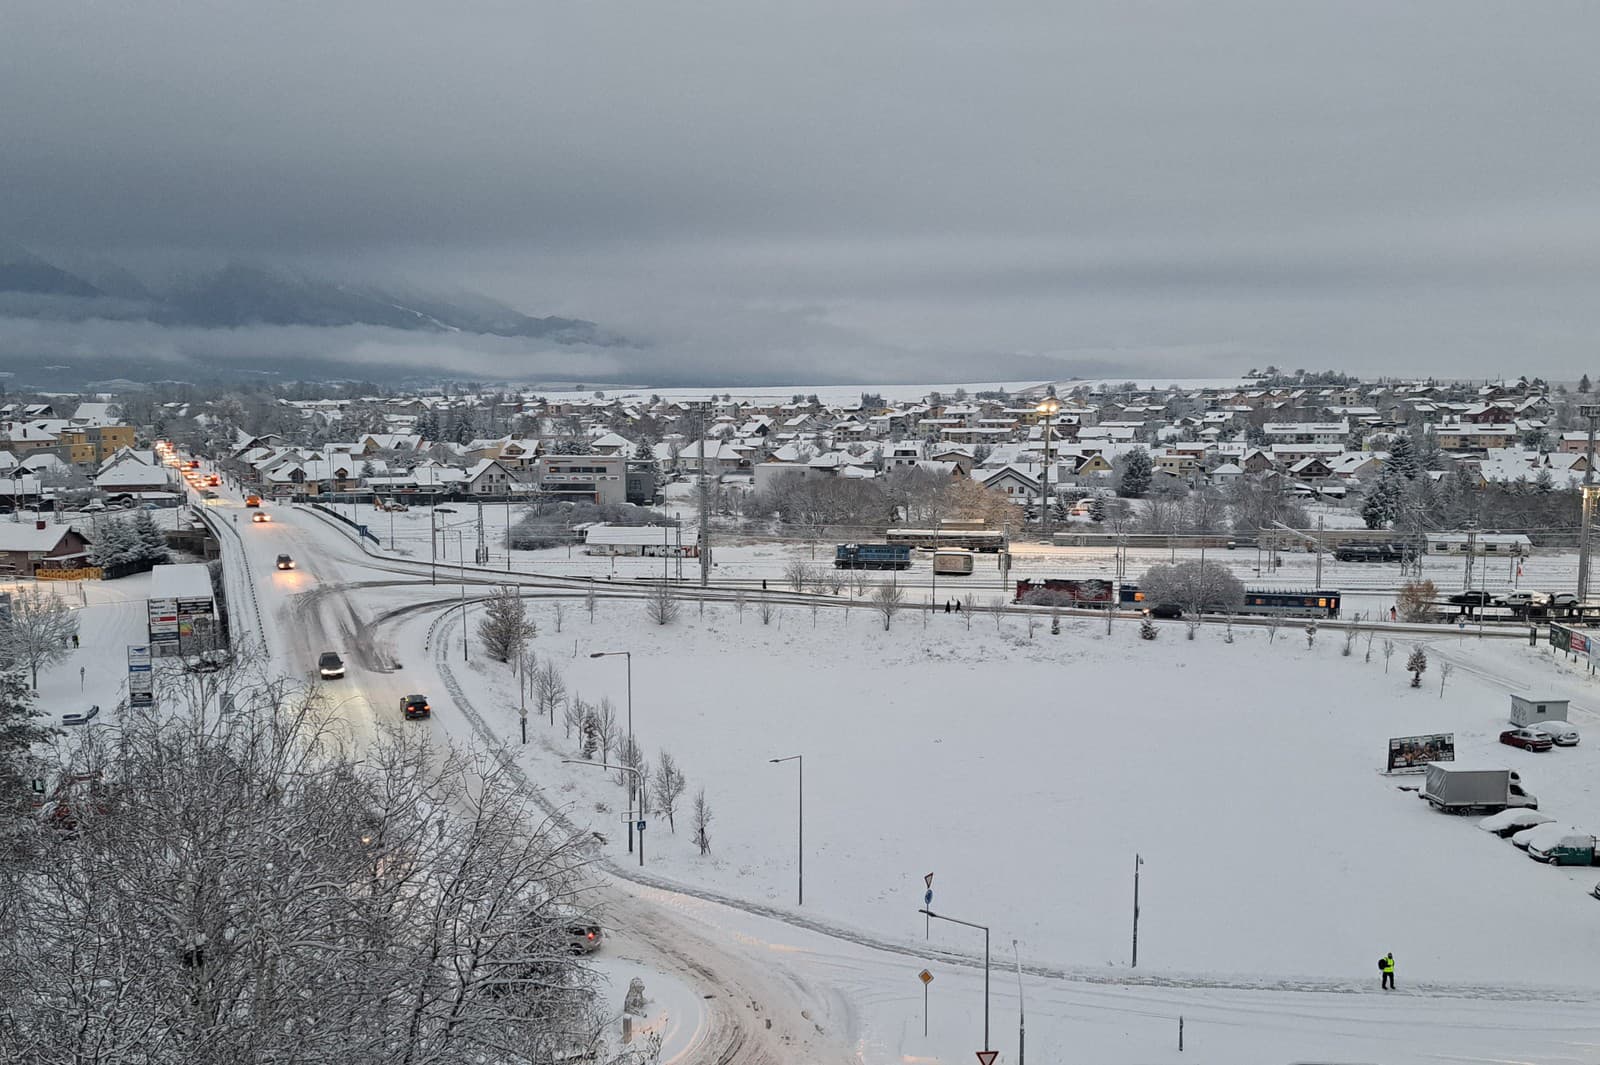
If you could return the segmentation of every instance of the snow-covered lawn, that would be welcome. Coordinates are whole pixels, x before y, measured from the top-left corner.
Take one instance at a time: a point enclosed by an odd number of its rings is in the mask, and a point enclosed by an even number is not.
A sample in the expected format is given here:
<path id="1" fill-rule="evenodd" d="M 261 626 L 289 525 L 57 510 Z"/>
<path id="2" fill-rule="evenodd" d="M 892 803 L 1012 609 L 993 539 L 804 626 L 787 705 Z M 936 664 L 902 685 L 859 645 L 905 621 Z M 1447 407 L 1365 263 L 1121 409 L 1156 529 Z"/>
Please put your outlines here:
<path id="1" fill-rule="evenodd" d="M 1497 745 L 1508 702 L 1504 689 L 1458 667 L 1440 699 L 1437 655 L 1420 691 L 1408 688 L 1403 642 L 1386 674 L 1378 639 L 1371 662 L 1340 656 L 1341 637 L 1325 632 L 1309 650 L 1300 629 L 1239 631 L 1231 645 L 1212 627 L 1189 643 L 1176 623 L 1147 643 L 1125 618 L 1108 638 L 1101 623 L 1077 620 L 1029 638 L 1020 619 L 974 619 L 902 612 L 889 633 L 873 615 L 787 608 L 766 627 L 753 607 L 709 606 L 664 628 L 648 623 L 639 604 L 602 602 L 593 625 L 574 603 L 558 636 L 547 604 L 533 607 L 542 629 L 536 648 L 564 672 L 569 690 L 626 708 L 624 661 L 587 658 L 589 650 L 632 651 L 635 731 L 648 754 L 670 749 L 691 778 L 675 832 L 652 815 L 646 855 L 651 872 L 782 907 L 795 904 L 797 767 L 768 759 L 805 754 L 805 910 L 891 938 L 922 940 L 923 874 L 935 872 L 935 909 L 994 926 L 998 943 L 1020 938 L 1025 960 L 1104 970 L 1128 965 L 1134 852 L 1144 855 L 1139 970 L 1227 973 L 1267 983 L 1293 976 L 1370 983 L 1378 954 L 1393 949 L 1405 979 L 1460 984 L 1600 985 L 1600 957 L 1574 932 L 1600 913 L 1588 893 L 1600 870 L 1543 868 L 1466 820 L 1436 814 L 1380 770 L 1388 736 L 1454 730 L 1460 759 L 1517 767 L 1546 810 L 1566 822 L 1600 827 L 1594 798 L 1600 726 L 1586 746 L 1537 755 Z M 623 859 L 622 790 L 599 771 L 558 764 L 577 752 L 557 725 L 531 720 L 529 758 L 538 780 L 609 837 L 614 858 Z M 509 740 L 516 736 L 514 681 L 475 653 L 471 671 L 452 665 L 474 703 Z M 1585 687 L 1582 676 L 1557 674 L 1543 650 L 1443 640 L 1438 649 L 1460 661 L 1521 661 L 1556 692 Z M 701 785 L 714 808 L 711 856 L 702 859 L 690 843 L 688 805 Z M 981 937 L 960 928 L 933 927 L 934 943 L 981 951 Z"/>

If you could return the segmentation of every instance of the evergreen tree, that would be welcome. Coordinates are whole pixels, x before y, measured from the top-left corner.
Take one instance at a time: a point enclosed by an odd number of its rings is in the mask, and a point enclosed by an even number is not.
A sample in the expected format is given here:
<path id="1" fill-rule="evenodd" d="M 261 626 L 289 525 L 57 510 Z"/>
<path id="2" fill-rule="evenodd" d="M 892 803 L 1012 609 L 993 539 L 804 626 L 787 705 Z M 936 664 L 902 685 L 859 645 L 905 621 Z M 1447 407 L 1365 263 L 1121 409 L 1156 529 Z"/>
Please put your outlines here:
<path id="1" fill-rule="evenodd" d="M 1097 523 L 1104 522 L 1107 516 L 1107 510 L 1105 500 L 1103 497 L 1097 494 L 1092 499 L 1089 511 L 1090 520 Z"/>
<path id="2" fill-rule="evenodd" d="M 1402 477 L 1391 468 L 1385 468 L 1368 492 L 1361 511 L 1362 517 L 1368 529 L 1386 528 L 1400 513 L 1403 497 L 1401 485 Z"/>
<path id="3" fill-rule="evenodd" d="M 637 461 L 649 461 L 653 459 L 653 453 L 652 449 L 647 441 L 640 439 L 635 447 L 633 458 Z"/>
<path id="4" fill-rule="evenodd" d="M 1142 447 L 1130 450 L 1121 460 L 1122 466 L 1118 489 L 1120 495 L 1129 498 L 1142 498 L 1150 488 L 1152 473 L 1152 462 L 1149 452 Z"/>
<path id="5" fill-rule="evenodd" d="M 1586 393 L 1590 392 L 1592 385 L 1588 374 L 1583 374 L 1580 379 L 1577 386 L 1578 393 Z"/>
<path id="6" fill-rule="evenodd" d="M 457 444 L 464 445 L 475 439 L 476 433 L 472 412 L 469 408 L 464 408 L 460 413 L 455 426 L 454 439 Z"/>
<path id="7" fill-rule="evenodd" d="M 1439 471 L 1445 468 L 1445 456 L 1437 441 L 1437 435 L 1432 426 L 1428 426 L 1423 432 L 1417 458 L 1420 469 L 1424 471 Z"/>
<path id="8" fill-rule="evenodd" d="M 1396 434 L 1389 448 L 1390 456 L 1387 467 L 1408 480 L 1414 480 L 1422 470 L 1415 446 L 1407 434 Z"/>
<path id="9" fill-rule="evenodd" d="M 431 444 L 437 442 L 439 434 L 439 426 L 437 416 L 431 408 L 425 408 L 417 418 L 414 426 L 415 432 L 423 438 L 424 442 Z"/>
<path id="10" fill-rule="evenodd" d="M 38 775 L 38 759 L 33 753 L 34 747 L 51 736 L 55 730 L 37 721 L 45 716 L 33 707 L 34 694 L 19 671 L 0 673 L 0 819 L 27 808 L 25 792 L 28 782 Z"/>
<path id="11" fill-rule="evenodd" d="M 91 560 L 97 567 L 114 567 L 135 561 L 137 557 L 137 541 L 132 531 L 122 517 L 107 518 L 99 523 L 98 537 L 91 552 Z"/>
<path id="12" fill-rule="evenodd" d="M 130 532 L 130 537 L 133 556 L 136 560 L 153 564 L 166 564 L 170 562 L 170 554 L 165 537 L 157 526 L 151 513 L 140 510 L 134 515 Z"/>

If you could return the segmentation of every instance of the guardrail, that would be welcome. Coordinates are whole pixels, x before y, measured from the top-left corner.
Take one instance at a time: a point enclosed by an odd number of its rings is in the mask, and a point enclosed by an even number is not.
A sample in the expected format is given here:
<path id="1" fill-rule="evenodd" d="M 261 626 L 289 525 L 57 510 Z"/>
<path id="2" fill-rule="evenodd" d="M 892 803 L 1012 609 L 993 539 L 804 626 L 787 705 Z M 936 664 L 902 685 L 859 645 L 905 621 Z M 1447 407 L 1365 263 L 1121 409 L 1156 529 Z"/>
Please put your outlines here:
<path id="1" fill-rule="evenodd" d="M 226 529 L 238 547 L 240 580 L 235 582 L 243 587 L 231 589 L 228 595 L 230 618 L 230 634 L 235 641 L 248 629 L 245 602 L 248 598 L 250 613 L 255 619 L 255 631 L 264 649 L 266 645 L 266 629 L 256 593 L 255 584 L 242 534 L 230 523 L 221 521 L 216 515 L 204 508 L 196 508 L 196 513 L 218 541 L 219 549 L 225 538 L 221 530 Z M 228 572 L 226 557 L 222 558 L 225 586 Z"/>
<path id="2" fill-rule="evenodd" d="M 364 524 L 356 522 L 352 519 L 323 504 L 315 502 L 308 502 L 303 505 L 337 520 L 355 530 L 361 538 L 370 540 L 375 544 L 381 544 L 380 539 Z"/>

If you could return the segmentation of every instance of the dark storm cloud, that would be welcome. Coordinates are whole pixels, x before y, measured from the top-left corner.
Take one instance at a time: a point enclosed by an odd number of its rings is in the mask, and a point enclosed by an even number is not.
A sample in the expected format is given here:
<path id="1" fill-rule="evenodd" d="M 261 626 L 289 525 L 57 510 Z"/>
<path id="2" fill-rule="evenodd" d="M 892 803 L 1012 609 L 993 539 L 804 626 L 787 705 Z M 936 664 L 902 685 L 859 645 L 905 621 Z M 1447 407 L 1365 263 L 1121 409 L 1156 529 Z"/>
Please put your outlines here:
<path id="1" fill-rule="evenodd" d="M 1593 120 L 1600 10 L 1587 3 L 1173 3 L 633 2 L 145 3 L 9 5 L 0 20 L 0 233 L 45 252 L 105 255 L 163 270 L 233 258 L 286 262 L 345 276 L 401 277 L 423 286 L 484 290 L 530 313 L 581 316 L 648 343 L 628 352 L 568 353 L 576 364 L 612 361 L 638 378 L 738 372 L 743 379 L 850 373 L 872 362 L 907 377 L 990 377 L 997 352 L 1051 372 L 1236 371 L 1257 361 L 1391 371 L 1578 375 L 1600 338 L 1600 205 Z M 564 353 L 458 340 L 471 355 L 531 376 Z M 417 338 L 358 344 L 330 335 L 299 340 L 375 360 L 409 357 Z"/>

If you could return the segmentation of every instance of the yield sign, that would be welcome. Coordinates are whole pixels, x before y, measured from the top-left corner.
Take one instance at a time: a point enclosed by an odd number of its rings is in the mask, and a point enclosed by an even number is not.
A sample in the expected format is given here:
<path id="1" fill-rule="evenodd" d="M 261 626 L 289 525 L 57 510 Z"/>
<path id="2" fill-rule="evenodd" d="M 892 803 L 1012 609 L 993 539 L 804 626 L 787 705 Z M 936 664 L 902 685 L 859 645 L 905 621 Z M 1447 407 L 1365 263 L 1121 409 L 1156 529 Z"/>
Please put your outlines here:
<path id="1" fill-rule="evenodd" d="M 998 1056 L 999 1051 L 989 1050 L 976 1051 L 980 1065 L 993 1065 Z"/>
<path id="2" fill-rule="evenodd" d="M 934 878 L 934 874 L 930 872 L 931 873 L 926 874 L 924 879 L 926 888 L 931 889 L 932 883 Z"/>

